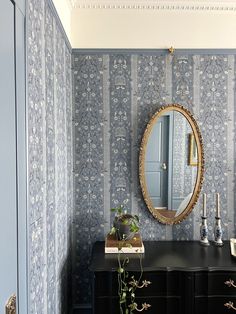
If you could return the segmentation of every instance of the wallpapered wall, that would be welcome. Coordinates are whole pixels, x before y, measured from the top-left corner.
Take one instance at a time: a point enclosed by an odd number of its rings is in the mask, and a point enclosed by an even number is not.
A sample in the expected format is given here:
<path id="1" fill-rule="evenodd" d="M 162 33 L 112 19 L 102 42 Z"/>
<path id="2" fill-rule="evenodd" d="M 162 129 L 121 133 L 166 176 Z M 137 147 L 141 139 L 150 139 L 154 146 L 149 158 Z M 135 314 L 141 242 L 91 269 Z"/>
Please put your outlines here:
<path id="1" fill-rule="evenodd" d="M 206 165 L 205 178 L 203 189 L 207 194 L 207 203 L 209 218 L 210 239 L 213 233 L 214 207 L 214 192 L 220 192 L 221 199 L 224 239 L 234 235 L 235 216 L 234 212 L 235 168 L 235 114 L 234 106 L 236 100 L 234 88 L 236 57 L 231 55 L 177 55 L 173 57 L 169 55 L 157 55 L 150 53 L 111 53 L 97 52 L 84 54 L 74 50 L 72 58 L 73 70 L 74 172 L 75 209 L 73 231 L 74 254 L 73 263 L 73 281 L 74 303 L 85 303 L 90 301 L 89 290 L 88 263 L 93 242 L 97 240 L 103 240 L 110 227 L 113 218 L 109 209 L 122 203 L 131 213 L 140 215 L 143 240 L 184 240 L 199 239 L 199 224 L 201 200 L 187 219 L 180 224 L 173 226 L 162 225 L 152 217 L 143 201 L 138 181 L 138 159 L 140 142 L 146 125 L 152 115 L 159 107 L 169 103 L 178 103 L 183 105 L 193 113 L 198 122 L 203 135 Z"/>
<path id="2" fill-rule="evenodd" d="M 67 45 L 59 22 L 55 17 L 50 1 L 28 0 L 28 7 L 27 35 L 28 69 L 27 77 L 28 85 L 28 204 L 29 216 L 28 220 L 29 248 L 29 268 L 28 272 L 29 284 L 29 313 L 35 314 L 56 313 L 68 313 L 67 306 L 67 295 L 71 289 L 66 288 L 70 284 L 71 269 L 70 265 L 71 245 L 71 230 L 70 232 L 72 205 L 72 147 L 71 64 L 71 51 Z"/>

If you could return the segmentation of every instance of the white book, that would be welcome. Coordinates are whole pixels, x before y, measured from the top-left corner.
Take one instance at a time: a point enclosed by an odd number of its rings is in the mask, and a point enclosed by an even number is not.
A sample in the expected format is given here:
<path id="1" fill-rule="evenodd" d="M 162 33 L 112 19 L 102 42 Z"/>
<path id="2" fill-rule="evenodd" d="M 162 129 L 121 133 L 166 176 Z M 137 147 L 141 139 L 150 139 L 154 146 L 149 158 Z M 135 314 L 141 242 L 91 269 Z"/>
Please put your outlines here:
<path id="1" fill-rule="evenodd" d="M 105 245 L 105 253 L 118 253 L 118 252 L 127 254 L 132 253 L 132 254 L 139 253 L 144 253 L 145 251 L 143 243 L 142 242 L 142 246 L 140 247 L 124 247 L 120 250 L 118 250 L 118 247 L 106 247 Z"/>

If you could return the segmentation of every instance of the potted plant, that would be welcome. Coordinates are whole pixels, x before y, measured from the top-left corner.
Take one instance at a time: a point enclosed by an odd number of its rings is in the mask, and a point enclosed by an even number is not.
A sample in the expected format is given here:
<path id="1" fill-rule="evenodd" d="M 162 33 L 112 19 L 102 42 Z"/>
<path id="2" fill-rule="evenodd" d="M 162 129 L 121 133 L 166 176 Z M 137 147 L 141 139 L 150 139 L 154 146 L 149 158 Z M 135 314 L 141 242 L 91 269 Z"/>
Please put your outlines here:
<path id="1" fill-rule="evenodd" d="M 113 228 L 115 228 L 111 230 L 111 232 L 115 232 L 118 239 L 119 240 L 125 240 L 123 241 L 131 240 L 138 231 L 139 233 L 139 219 L 137 215 L 132 215 L 127 213 L 127 211 L 123 209 L 123 206 L 119 206 L 121 207 L 111 209 L 112 212 L 116 212 L 115 218 L 113 224 Z"/>
<path id="2" fill-rule="evenodd" d="M 122 248 L 132 246 L 130 243 L 133 238 L 139 233 L 139 219 L 137 215 L 132 215 L 127 213 L 127 212 L 122 205 L 116 208 L 112 208 L 111 211 L 116 213 L 112 228 L 109 234 L 115 235 L 118 241 L 118 252 L 117 256 L 118 266 L 117 272 L 118 280 L 118 294 L 119 298 L 120 314 L 130 314 L 136 311 L 140 312 L 147 309 L 152 305 L 145 303 L 147 302 L 143 303 L 141 308 L 138 308 L 138 305 L 136 301 L 136 290 L 144 288 L 148 286 L 151 282 L 146 280 L 142 280 L 143 273 L 142 262 L 142 254 L 138 253 L 140 261 L 140 273 L 137 279 L 127 271 L 127 267 L 129 263 L 129 259 L 127 255 L 123 255 Z"/>

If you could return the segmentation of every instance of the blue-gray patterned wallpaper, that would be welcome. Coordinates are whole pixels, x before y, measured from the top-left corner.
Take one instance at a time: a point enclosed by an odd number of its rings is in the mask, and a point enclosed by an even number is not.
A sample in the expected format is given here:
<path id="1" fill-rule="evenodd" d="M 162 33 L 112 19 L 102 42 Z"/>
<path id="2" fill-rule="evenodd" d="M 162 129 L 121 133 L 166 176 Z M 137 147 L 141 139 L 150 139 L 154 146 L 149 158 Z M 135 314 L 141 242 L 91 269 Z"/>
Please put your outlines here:
<path id="1" fill-rule="evenodd" d="M 88 266 L 92 244 L 97 240 L 103 240 L 110 228 L 113 217 L 110 213 L 110 208 L 122 204 L 132 213 L 140 215 L 143 240 L 184 240 L 199 239 L 199 229 L 201 200 L 184 222 L 174 226 L 168 226 L 161 224 L 152 217 L 143 201 L 139 185 L 138 172 L 138 159 L 140 142 L 145 128 L 150 118 L 159 107 L 171 103 L 179 103 L 189 109 L 198 121 L 204 141 L 206 167 L 203 191 L 207 193 L 207 201 L 209 220 L 210 238 L 213 233 L 214 209 L 214 193 L 220 192 L 221 200 L 224 240 L 234 235 L 235 215 L 235 148 L 235 126 L 236 118 L 235 101 L 235 65 L 236 55 L 179 55 L 175 56 L 133 52 L 116 53 L 102 52 L 84 53 L 74 50 L 72 54 L 74 153 L 74 192 L 75 202 L 73 232 L 73 304 L 86 303 L 90 301 Z"/>
<path id="2" fill-rule="evenodd" d="M 72 93 L 71 74 L 71 51 L 67 44 L 59 21 L 56 16 L 50 1 L 44 0 L 28 0 L 27 31 L 27 61 L 28 67 L 27 71 L 28 91 L 28 238 L 28 246 L 29 310 L 30 314 L 57 314 L 68 313 L 67 304 L 70 291 L 71 264 L 71 222 L 73 202 L 72 153 L 72 108 L 71 97 Z"/>

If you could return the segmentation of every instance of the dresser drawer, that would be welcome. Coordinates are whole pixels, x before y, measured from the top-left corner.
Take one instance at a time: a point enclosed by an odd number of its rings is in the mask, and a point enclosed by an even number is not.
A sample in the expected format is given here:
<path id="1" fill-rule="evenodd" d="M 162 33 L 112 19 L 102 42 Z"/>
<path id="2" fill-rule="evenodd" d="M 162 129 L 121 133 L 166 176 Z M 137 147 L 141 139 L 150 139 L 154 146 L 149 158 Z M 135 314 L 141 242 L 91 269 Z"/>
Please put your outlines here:
<path id="1" fill-rule="evenodd" d="M 228 309 L 224 304 L 229 303 L 227 302 L 232 301 L 236 307 L 236 297 L 228 296 L 230 297 L 224 296 L 225 297 L 220 296 L 214 297 L 195 297 L 195 299 L 194 314 L 198 314 L 202 313 L 207 314 L 225 314 L 236 313 L 232 309 Z"/>
<path id="2" fill-rule="evenodd" d="M 183 312 L 182 307 L 181 298 L 175 297 L 137 297 L 136 300 L 137 305 L 138 303 L 138 308 L 142 308 L 142 303 L 148 303 L 152 306 L 147 310 L 149 311 L 144 311 L 145 313 L 150 314 L 174 314 L 172 313 L 178 314 L 182 314 Z M 120 314 L 119 307 L 119 302 L 117 297 L 111 297 L 113 298 L 105 297 L 99 297 L 94 300 L 94 314 Z M 137 313 L 139 312 L 134 312 Z"/>
<path id="3" fill-rule="evenodd" d="M 179 293 L 182 291 L 181 286 L 181 272 L 144 272 L 141 281 L 146 280 L 151 282 L 151 284 L 144 288 L 136 290 L 136 296 L 179 296 Z M 102 297 L 109 296 L 117 296 L 118 287 L 117 272 L 95 272 L 94 275 L 94 291 L 95 297 L 104 296 Z M 139 278 L 140 274 L 139 272 L 128 273 L 131 277 L 134 274 L 135 278 Z"/>
<path id="4" fill-rule="evenodd" d="M 151 283 L 148 287 L 136 290 L 136 295 L 139 296 L 151 296 L 155 297 L 158 296 L 179 296 L 182 291 L 181 287 L 182 281 L 182 276 L 180 272 L 176 272 L 172 271 L 174 272 L 144 272 L 143 275 L 143 279 L 150 281 Z"/>
<path id="5" fill-rule="evenodd" d="M 216 295 L 229 295 L 236 296 L 236 288 L 227 286 L 225 282 L 230 280 L 231 279 L 236 281 L 236 273 L 234 272 L 203 272 L 199 273 L 195 273 L 195 294 L 196 296 L 207 295 L 211 296 Z"/>
<path id="6" fill-rule="evenodd" d="M 165 241 L 145 242 L 145 253 L 143 257 L 143 280 L 151 281 L 151 284 L 146 288 L 136 290 L 136 300 L 140 307 L 145 302 L 151 304 L 151 308 L 144 312 L 148 314 L 217 314 L 236 313 L 233 309 L 225 307 L 224 304 L 231 302 L 236 306 L 236 288 L 230 287 L 224 283 L 230 280 L 236 280 L 236 260 L 230 257 L 230 246 L 227 241 L 223 247 L 217 247 L 212 245 L 208 247 L 201 246 L 199 242 L 183 241 L 169 242 Z M 93 295 L 93 314 L 119 314 L 118 284 L 117 277 L 117 260 L 115 256 L 104 255 L 104 242 L 99 242 L 94 245 L 90 269 L 92 277 Z M 139 259 L 130 257 L 130 262 L 127 267 L 135 271 L 129 273 L 130 277 L 134 274 L 136 280 L 140 274 L 140 268 Z"/>

